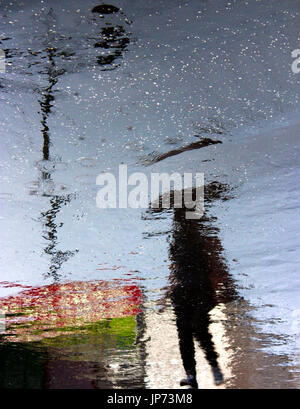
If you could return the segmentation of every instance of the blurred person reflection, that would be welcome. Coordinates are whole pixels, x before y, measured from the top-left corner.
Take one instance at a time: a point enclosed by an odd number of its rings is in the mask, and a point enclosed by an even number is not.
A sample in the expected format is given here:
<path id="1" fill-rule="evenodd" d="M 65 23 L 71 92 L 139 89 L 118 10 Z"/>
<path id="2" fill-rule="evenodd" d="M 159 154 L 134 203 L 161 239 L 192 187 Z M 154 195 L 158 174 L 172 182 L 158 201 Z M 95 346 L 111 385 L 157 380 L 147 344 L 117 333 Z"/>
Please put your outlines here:
<path id="1" fill-rule="evenodd" d="M 215 384 L 220 385 L 223 381 L 223 375 L 218 362 L 218 357 L 209 327 L 211 321 L 209 313 L 216 305 L 234 300 L 236 296 L 231 278 L 229 274 L 225 261 L 222 256 L 222 246 L 218 234 L 218 229 L 212 225 L 213 218 L 205 214 L 200 220 L 194 219 L 186 219 L 186 208 L 173 208 L 173 220 L 172 237 L 170 247 L 171 272 L 169 277 L 170 285 L 166 294 L 170 299 L 175 313 L 179 342 L 180 353 L 185 371 L 186 377 L 180 381 L 180 385 L 197 388 L 195 352 L 194 339 L 199 343 L 211 367 Z M 227 189 L 226 185 L 213 182 L 205 188 L 206 209 L 213 200 L 218 199 L 226 200 L 224 193 Z"/>

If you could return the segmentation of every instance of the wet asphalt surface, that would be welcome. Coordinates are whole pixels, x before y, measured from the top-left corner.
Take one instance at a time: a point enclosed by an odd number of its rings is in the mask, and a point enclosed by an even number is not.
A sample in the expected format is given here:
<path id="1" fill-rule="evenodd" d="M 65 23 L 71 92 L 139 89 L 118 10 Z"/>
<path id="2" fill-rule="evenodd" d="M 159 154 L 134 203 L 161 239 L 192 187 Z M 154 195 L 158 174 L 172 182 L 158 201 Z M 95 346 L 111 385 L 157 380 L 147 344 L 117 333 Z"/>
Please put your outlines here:
<path id="1" fill-rule="evenodd" d="M 299 145 L 298 140 L 299 78 L 290 71 L 290 51 L 299 45 L 299 3 L 289 0 L 283 9 L 274 2 L 181 2 L 97 4 L 91 0 L 75 6 L 70 2 L 29 2 L 16 4 L 3 1 L 1 5 L 0 48 L 5 51 L 6 71 L 0 75 L 1 128 L 3 133 L 1 145 L 1 247 L 0 308 L 5 318 L 5 328 L 0 334 L 0 388 L 166 388 L 178 388 L 180 379 L 187 373 L 197 378 L 199 388 L 299 388 L 299 313 L 297 268 L 299 251 L 297 194 L 299 190 Z M 147 176 L 154 172 L 205 172 L 204 215 L 199 219 L 186 219 L 186 208 L 164 208 L 159 197 L 157 208 L 132 209 L 99 209 L 96 205 L 98 175 L 104 172 L 117 173 L 119 164 L 128 164 L 128 172 L 142 172 Z"/>

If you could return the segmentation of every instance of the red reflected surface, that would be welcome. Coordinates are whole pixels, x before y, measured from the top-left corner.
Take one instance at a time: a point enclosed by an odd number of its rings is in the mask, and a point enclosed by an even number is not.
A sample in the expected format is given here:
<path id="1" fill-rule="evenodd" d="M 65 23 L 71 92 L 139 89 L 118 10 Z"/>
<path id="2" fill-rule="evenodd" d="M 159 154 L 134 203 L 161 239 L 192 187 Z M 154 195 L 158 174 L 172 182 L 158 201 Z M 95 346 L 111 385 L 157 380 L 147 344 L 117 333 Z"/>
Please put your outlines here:
<path id="1" fill-rule="evenodd" d="M 136 315 L 140 311 L 139 306 L 142 296 L 139 287 L 130 280 L 115 280 L 110 282 L 97 280 L 98 281 L 78 281 L 27 288 L 16 295 L 0 299 L 0 308 L 6 315 L 6 334 L 19 336 L 26 335 L 31 337 L 34 333 L 44 331 L 44 335 L 39 333 L 38 338 L 50 337 L 62 334 L 61 330 L 72 327 L 82 327 L 109 318 L 118 318 Z M 5 283 L 6 288 L 10 283 Z M 16 286 L 11 283 L 12 288 Z"/>

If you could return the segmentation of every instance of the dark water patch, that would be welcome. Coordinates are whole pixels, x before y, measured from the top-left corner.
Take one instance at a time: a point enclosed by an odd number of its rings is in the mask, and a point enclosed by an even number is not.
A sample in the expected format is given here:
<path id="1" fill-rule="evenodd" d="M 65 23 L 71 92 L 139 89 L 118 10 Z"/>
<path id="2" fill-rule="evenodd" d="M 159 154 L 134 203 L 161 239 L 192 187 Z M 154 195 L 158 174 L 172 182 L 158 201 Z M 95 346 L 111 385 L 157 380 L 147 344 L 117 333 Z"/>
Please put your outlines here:
<path id="1" fill-rule="evenodd" d="M 95 6 L 91 11 L 94 13 L 105 14 L 111 14 L 116 13 L 120 10 L 118 7 L 111 5 L 106 4 L 102 4 L 102 5 Z"/>
<path id="2" fill-rule="evenodd" d="M 74 331 L 68 335 L 62 335 L 51 339 L 46 337 L 46 331 L 44 334 L 45 338 L 38 342 L 8 342 L 0 343 L 0 389 L 60 389 L 64 388 L 79 389 L 109 389 L 117 387 L 122 388 L 134 387 L 143 388 L 145 374 L 143 357 L 139 347 L 135 343 L 138 326 L 134 318 L 125 318 L 105 320 L 91 327 L 83 332 Z"/>
<path id="3" fill-rule="evenodd" d="M 0 389 L 33 389 L 42 388 L 45 381 L 45 377 L 43 369 L 43 365 L 47 355 L 37 348 L 32 348 L 26 344 L 21 345 L 12 343 L 10 344 L 4 344 L 0 342 L 0 359 L 1 363 L 0 372 Z"/>
<path id="4" fill-rule="evenodd" d="M 111 55 L 97 57 L 97 63 L 100 65 L 110 65 L 114 62 L 116 58 L 120 57 L 123 54 L 119 51 L 117 51 L 113 54 L 109 54 Z"/>
<path id="5" fill-rule="evenodd" d="M 97 44 L 96 42 L 95 47 L 101 47 L 108 48 L 106 47 L 110 44 L 111 48 L 122 48 L 126 46 L 129 42 L 129 38 L 125 37 L 124 38 L 125 31 L 123 27 L 121 26 L 117 26 L 113 27 L 111 26 L 107 26 L 109 27 L 105 27 L 102 29 L 102 33 L 103 39 L 106 41 L 98 43 Z"/>
<path id="6" fill-rule="evenodd" d="M 115 26 L 108 25 L 102 28 L 99 41 L 97 41 L 94 45 L 95 48 L 100 49 L 107 50 L 107 55 L 101 55 L 97 57 L 97 62 L 99 65 L 105 67 L 101 70 L 115 69 L 118 65 L 112 65 L 117 59 L 121 58 L 126 50 L 130 40 L 125 30 L 121 25 Z"/>
<path id="7" fill-rule="evenodd" d="M 233 187 L 226 183 L 222 183 L 217 181 L 213 181 L 204 186 L 204 199 L 206 204 L 212 204 L 215 200 L 219 200 L 226 201 L 234 198 L 234 187 Z"/>
<path id="8" fill-rule="evenodd" d="M 96 58 L 97 64 L 101 66 L 101 71 L 110 71 L 116 69 L 121 64 L 116 64 L 116 60 L 122 57 L 127 48 L 127 47 L 130 42 L 129 33 L 126 33 L 126 31 L 122 25 L 113 25 L 108 21 L 105 26 L 101 30 L 99 37 L 100 37 L 94 44 L 94 48 L 99 49 L 106 50 L 106 54 L 103 53 Z M 118 12 L 122 15 L 126 24 L 131 24 L 131 23 L 120 9 L 112 5 L 103 4 L 95 7 L 92 10 L 93 13 L 99 13 L 99 16 L 103 18 L 107 15 L 114 14 Z"/>

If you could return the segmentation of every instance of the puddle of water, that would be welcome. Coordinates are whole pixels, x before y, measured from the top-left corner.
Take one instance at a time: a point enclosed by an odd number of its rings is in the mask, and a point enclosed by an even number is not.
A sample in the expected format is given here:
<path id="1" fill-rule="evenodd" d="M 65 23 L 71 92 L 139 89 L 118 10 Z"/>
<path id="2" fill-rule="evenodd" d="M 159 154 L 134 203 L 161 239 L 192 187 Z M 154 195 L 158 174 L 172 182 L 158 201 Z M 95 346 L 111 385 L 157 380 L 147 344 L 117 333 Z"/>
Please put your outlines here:
<path id="1" fill-rule="evenodd" d="M 279 299 L 283 305 L 292 299 L 291 290 L 271 277 L 272 291 L 258 276 L 279 264 L 272 254 L 280 247 L 259 244 L 271 207 L 265 198 L 279 191 L 267 189 L 274 177 L 280 179 L 269 159 L 285 170 L 283 157 L 277 158 L 277 152 L 282 151 L 293 169 L 292 154 L 285 146 L 263 136 L 261 144 L 250 146 L 257 136 L 238 139 L 228 133 L 241 123 L 251 123 L 258 128 L 259 120 L 279 112 L 295 100 L 296 83 L 280 67 L 280 82 L 271 76 L 274 71 L 254 64 L 242 63 L 243 52 L 235 42 L 236 33 L 241 31 L 249 10 L 243 5 L 235 23 L 218 1 L 208 4 L 190 1 L 179 7 L 173 3 L 157 11 L 153 2 L 123 6 L 136 18 L 133 25 L 121 9 L 113 5 L 86 5 L 81 9 L 67 1 L 63 7 L 46 3 L 34 13 L 25 7 L 24 25 L 38 27 L 30 49 L 17 27 L 4 20 L 2 33 L 8 31 L 6 57 L 15 77 L 1 77 L 1 96 L 5 102 L 3 188 L 0 198 L 5 212 L 1 220 L 6 229 L 2 249 L 3 279 L 0 283 L 5 295 L 0 298 L 0 311 L 5 320 L 5 330 L 0 333 L 0 388 L 178 388 L 180 380 L 188 374 L 196 376 L 200 388 L 299 387 L 299 365 L 291 348 L 290 331 L 278 334 L 274 328 L 283 324 L 276 296 L 273 304 L 260 301 L 269 292 L 284 294 Z M 206 213 L 201 220 L 185 220 L 185 209 L 149 209 L 145 211 L 101 213 L 95 207 L 96 175 L 116 166 L 121 162 L 135 163 L 138 171 L 198 171 L 200 161 L 208 175 L 205 191 Z M 276 27 L 292 27 L 293 6 L 281 18 Z M 235 212 L 222 205 L 234 202 L 239 194 L 242 199 Z M 217 50 L 226 33 L 230 37 L 219 56 L 210 51 Z M 4 7 L 18 17 L 18 5 L 4 2 Z M 255 76 L 264 87 L 260 93 L 252 94 L 257 84 L 251 82 Z M 253 17 L 239 41 L 248 41 Z M 254 183 L 265 172 L 271 172 L 266 184 Z M 199 27 L 202 14 L 209 18 L 211 31 L 207 32 L 205 22 Z M 252 36 L 256 49 L 272 51 Z M 230 60 L 237 55 L 241 58 L 242 72 Z M 242 197 L 242 182 L 255 198 Z M 277 84 L 291 84 L 291 89 L 273 91 Z M 10 191 L 26 190 L 25 200 Z M 224 378 L 223 385 L 215 386 L 213 370 L 218 379 Z M 185 7 L 190 24 L 181 23 Z M 152 152 L 139 160 L 140 151 Z M 283 210 L 297 209 L 296 202 Z M 260 4 L 255 20 L 260 22 Z M 249 232 L 258 219 L 256 230 Z M 220 13 L 215 13 L 214 7 L 220 7 Z M 233 44 L 229 51 L 226 44 Z"/>

